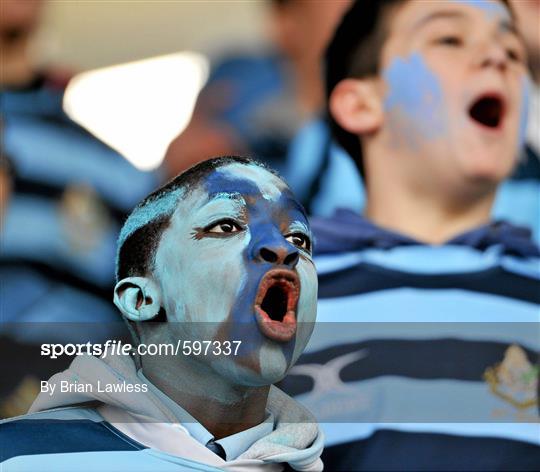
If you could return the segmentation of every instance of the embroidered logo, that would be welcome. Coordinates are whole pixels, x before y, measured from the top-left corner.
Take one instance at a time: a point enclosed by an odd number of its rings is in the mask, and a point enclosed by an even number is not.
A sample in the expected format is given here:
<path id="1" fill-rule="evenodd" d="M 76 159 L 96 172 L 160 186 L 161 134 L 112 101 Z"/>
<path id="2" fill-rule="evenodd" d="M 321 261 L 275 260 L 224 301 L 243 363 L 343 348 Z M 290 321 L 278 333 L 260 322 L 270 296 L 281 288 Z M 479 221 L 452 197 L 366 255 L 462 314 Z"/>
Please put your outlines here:
<path id="1" fill-rule="evenodd" d="M 511 345 L 506 350 L 502 362 L 498 363 L 493 366 L 487 368 L 484 374 L 484 379 L 488 384 L 491 392 L 519 410 L 525 410 L 538 404 L 537 390 L 539 369 L 539 365 L 534 365 L 528 360 L 527 355 L 523 348 L 517 345 Z"/>

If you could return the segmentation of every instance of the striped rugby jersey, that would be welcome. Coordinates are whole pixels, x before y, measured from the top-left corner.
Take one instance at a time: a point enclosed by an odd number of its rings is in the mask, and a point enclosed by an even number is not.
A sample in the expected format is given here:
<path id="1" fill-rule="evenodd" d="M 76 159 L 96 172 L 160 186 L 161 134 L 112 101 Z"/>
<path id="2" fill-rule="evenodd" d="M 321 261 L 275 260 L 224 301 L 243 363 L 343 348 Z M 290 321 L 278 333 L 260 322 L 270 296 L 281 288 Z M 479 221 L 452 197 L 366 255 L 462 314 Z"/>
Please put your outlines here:
<path id="1" fill-rule="evenodd" d="M 423 245 L 404 236 L 381 229 L 351 212 L 340 212 L 333 218 L 313 222 L 318 246 L 319 302 L 316 328 L 307 350 L 281 386 L 314 413 L 322 426 L 327 440 L 323 461 L 329 470 L 537 470 L 540 463 L 540 431 L 538 411 L 538 354 L 540 350 L 540 262 L 538 251 L 524 230 L 502 223 L 489 225 L 461 236 L 442 246 Z"/>
<path id="2" fill-rule="evenodd" d="M 0 260 L 0 280 L 4 288 L 0 305 L 5 323 L 44 322 L 117 322 L 119 317 L 111 302 L 117 237 L 124 220 L 134 206 L 159 184 L 157 173 L 139 171 L 124 158 L 70 119 L 62 109 L 64 88 L 54 83 L 45 75 L 40 75 L 26 88 L 2 90 L 0 94 L 2 121 L 2 145 L 13 166 L 13 190 L 2 226 L 2 252 Z M 72 342 L 81 339 L 59 326 L 64 335 L 60 340 Z M 94 338 L 99 339 L 111 334 L 92 327 Z M 31 341 L 22 328 L 17 331 L 18 339 Z M 10 331 L 9 327 L 3 327 L 2 332 Z"/>

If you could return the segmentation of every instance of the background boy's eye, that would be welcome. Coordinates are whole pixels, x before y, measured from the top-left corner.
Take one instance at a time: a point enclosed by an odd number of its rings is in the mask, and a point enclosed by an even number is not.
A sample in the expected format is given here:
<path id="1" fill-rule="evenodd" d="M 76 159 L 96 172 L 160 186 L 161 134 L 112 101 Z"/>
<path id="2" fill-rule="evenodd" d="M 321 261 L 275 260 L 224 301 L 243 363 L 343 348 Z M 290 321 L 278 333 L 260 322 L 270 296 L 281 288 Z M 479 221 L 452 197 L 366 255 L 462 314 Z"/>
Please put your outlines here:
<path id="1" fill-rule="evenodd" d="M 516 50 L 512 49 L 507 49 L 506 53 L 508 58 L 513 61 L 518 62 L 522 61 L 521 60 L 521 56 L 520 55 Z"/>
<path id="2" fill-rule="evenodd" d="M 237 232 L 242 231 L 243 228 L 237 223 L 233 220 L 227 219 L 226 220 L 222 220 L 207 227 L 204 231 L 211 233 L 233 233 Z"/>
<path id="3" fill-rule="evenodd" d="M 461 46 L 463 43 L 460 37 L 456 36 L 445 36 L 440 38 L 439 38 L 435 41 L 439 44 L 453 46 Z"/>
<path id="4" fill-rule="evenodd" d="M 305 235 L 301 233 L 293 233 L 286 236 L 287 241 L 291 242 L 294 245 L 298 247 L 306 250 L 309 251 L 311 250 L 311 243 L 309 238 Z"/>

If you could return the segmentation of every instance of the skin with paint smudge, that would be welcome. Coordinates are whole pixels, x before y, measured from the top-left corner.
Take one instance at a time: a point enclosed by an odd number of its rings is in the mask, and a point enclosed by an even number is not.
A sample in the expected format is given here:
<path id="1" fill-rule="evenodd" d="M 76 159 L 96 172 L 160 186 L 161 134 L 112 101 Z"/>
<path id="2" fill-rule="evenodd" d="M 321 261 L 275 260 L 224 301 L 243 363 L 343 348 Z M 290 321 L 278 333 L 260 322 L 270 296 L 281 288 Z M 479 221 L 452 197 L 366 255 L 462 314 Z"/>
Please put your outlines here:
<path id="1" fill-rule="evenodd" d="M 405 5 L 394 22 L 391 35 L 382 52 L 385 117 L 386 126 L 381 137 L 394 142 L 405 159 L 410 158 L 422 182 L 431 181 L 436 185 L 461 187 L 460 182 L 465 178 L 475 182 L 482 180 L 496 184 L 510 173 L 522 143 L 524 124 L 526 61 L 523 46 L 512 29 L 509 14 L 500 2 L 417 2 L 413 1 Z M 504 115 L 500 128 L 492 129 L 481 126 L 469 117 L 469 106 L 482 94 L 499 95 L 504 101 Z"/>
<path id="2" fill-rule="evenodd" d="M 331 96 L 332 113 L 341 126 L 361 138 L 368 193 L 367 216 L 379 224 L 431 242 L 442 242 L 451 236 L 488 221 L 497 185 L 511 173 L 524 140 L 527 114 L 527 83 L 526 54 L 507 8 L 497 0 L 469 1 L 426 1 L 411 0 L 390 8 L 387 18 L 388 35 L 381 52 L 379 76 L 366 79 L 345 79 L 344 92 L 354 91 L 348 97 L 349 102 L 338 102 L 341 82 Z M 491 108 L 483 98 L 497 103 Z M 456 215 L 462 220 L 450 223 Z"/>
<path id="3" fill-rule="evenodd" d="M 156 253 L 152 280 L 159 289 L 162 305 L 167 315 L 167 323 L 141 324 L 142 342 L 174 343 L 178 340 L 242 340 L 237 356 L 145 356 L 141 361 L 145 375 L 219 437 L 261 421 L 269 385 L 283 378 L 305 348 L 312 331 L 316 311 L 317 279 L 310 252 L 311 238 L 307 219 L 303 210 L 283 181 L 259 166 L 234 163 L 217 168 L 180 199 L 168 227 L 163 233 Z M 296 274 L 300 291 L 295 313 L 296 329 L 291 339 L 276 340 L 259 327 L 255 304 L 263 279 L 275 270 Z M 238 424 L 245 419 L 249 403 L 252 407 L 251 423 Z M 234 429 L 219 433 L 225 423 L 235 423 Z M 219 417 L 219 421 L 208 420 L 209 417 Z M 221 413 L 209 414 L 213 410 Z"/>

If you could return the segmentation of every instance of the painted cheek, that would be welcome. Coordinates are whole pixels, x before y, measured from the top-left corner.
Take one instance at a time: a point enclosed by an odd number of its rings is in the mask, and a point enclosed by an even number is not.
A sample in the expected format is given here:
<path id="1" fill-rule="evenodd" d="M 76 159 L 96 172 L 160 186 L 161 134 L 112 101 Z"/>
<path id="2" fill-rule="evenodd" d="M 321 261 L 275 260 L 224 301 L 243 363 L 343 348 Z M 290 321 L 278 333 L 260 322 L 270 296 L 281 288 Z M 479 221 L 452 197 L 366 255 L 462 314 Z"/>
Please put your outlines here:
<path id="1" fill-rule="evenodd" d="M 433 72 L 429 69 L 420 53 L 416 52 L 405 58 L 396 57 L 385 70 L 383 75 L 388 88 L 387 96 L 384 103 L 385 111 L 389 118 L 389 125 L 398 139 L 407 139 L 411 147 L 417 147 L 422 140 L 437 138 L 445 134 L 447 127 L 443 94 L 439 81 Z"/>
<path id="2" fill-rule="evenodd" d="M 228 317 L 245 277 L 245 270 L 243 266 L 241 252 L 238 247 L 232 247 L 226 244 L 215 244 L 210 251 L 199 259 L 197 266 L 193 271 L 194 276 L 191 286 L 191 290 L 194 295 L 192 302 L 196 308 L 197 318 L 203 318 L 207 321 L 219 323 L 225 321 Z"/>
<path id="3" fill-rule="evenodd" d="M 156 267 L 166 298 L 166 308 L 169 320 L 195 322 L 204 322 L 191 327 L 193 338 L 198 331 L 202 340 L 212 340 L 219 327 L 219 323 L 226 321 L 245 280 L 245 271 L 242 254 L 249 242 L 249 233 L 228 238 L 205 238 L 194 241 L 190 236 L 190 223 L 188 219 L 183 225 L 180 221 L 183 215 L 179 215 L 174 228 L 162 238 L 156 263 Z"/>
<path id="4" fill-rule="evenodd" d="M 297 266 L 297 271 L 300 279 L 301 287 L 301 291 L 297 309 L 297 314 L 298 328 L 294 352 L 292 356 L 293 364 L 303 352 L 311 336 L 316 318 L 318 281 L 316 271 L 312 262 L 302 258 Z"/>
<path id="5" fill-rule="evenodd" d="M 168 318 L 175 321 L 181 321 L 185 319 L 185 312 L 182 306 L 177 302 L 181 294 L 184 290 L 182 278 L 181 262 L 181 255 L 174 251 L 170 230 L 166 230 L 160 242 L 158 251 L 155 262 L 155 271 L 161 286 L 161 290 L 164 295 L 163 300 L 163 305 L 168 315 Z"/>
<path id="6" fill-rule="evenodd" d="M 259 361 L 261 378 L 269 380 L 269 382 L 273 383 L 282 379 L 289 366 L 290 357 L 284 351 L 283 347 L 267 340 L 265 340 L 259 352 Z"/>

